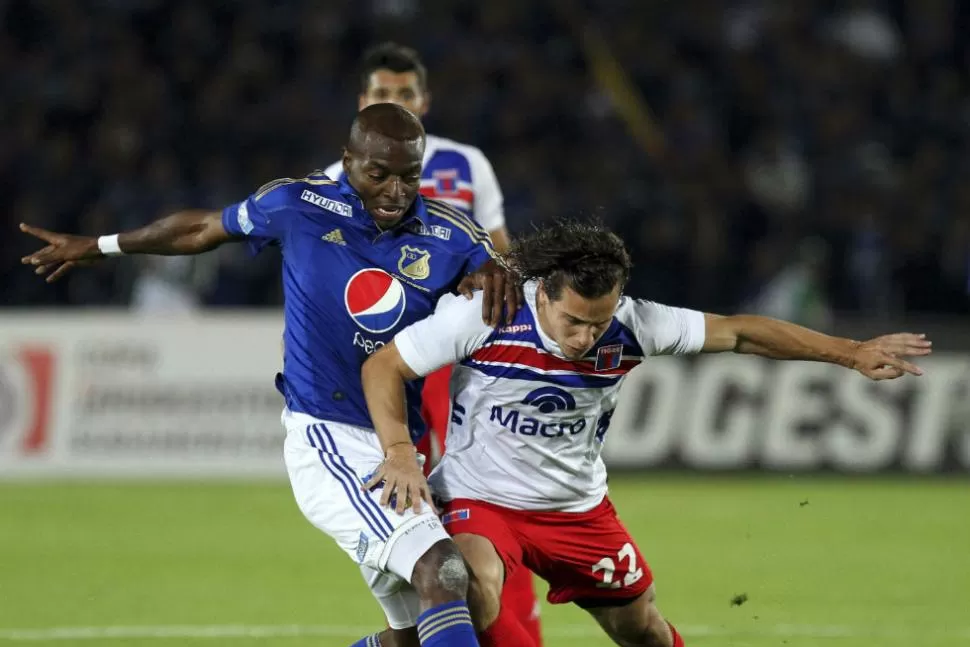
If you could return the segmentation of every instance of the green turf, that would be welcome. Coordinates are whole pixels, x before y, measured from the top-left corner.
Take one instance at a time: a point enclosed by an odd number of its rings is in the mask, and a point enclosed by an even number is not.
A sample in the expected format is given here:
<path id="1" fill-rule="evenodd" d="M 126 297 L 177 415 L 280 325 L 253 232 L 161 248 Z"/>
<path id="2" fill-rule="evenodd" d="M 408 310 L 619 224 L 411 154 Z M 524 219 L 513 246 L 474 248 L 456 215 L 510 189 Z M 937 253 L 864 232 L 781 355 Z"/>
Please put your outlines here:
<path id="1" fill-rule="evenodd" d="M 347 646 L 355 637 L 319 634 L 382 624 L 380 615 L 349 560 L 302 519 L 285 485 L 195 484 L 57 484 L 42 485 L 0 484 L 0 647 L 8 644 L 158 647 L 188 646 Z M 886 646 L 946 647 L 970 643 L 970 484 L 962 481 L 781 478 L 744 479 L 668 478 L 614 480 L 613 498 L 656 573 L 661 610 L 685 629 L 688 646 Z M 11 628 L 263 625 L 277 632 L 282 625 L 305 627 L 316 635 L 263 637 L 11 640 Z M 608 645 L 584 613 L 571 607 L 545 607 L 544 618 L 549 647 Z M 729 604 L 733 595 L 745 593 L 749 600 L 740 607 Z"/>

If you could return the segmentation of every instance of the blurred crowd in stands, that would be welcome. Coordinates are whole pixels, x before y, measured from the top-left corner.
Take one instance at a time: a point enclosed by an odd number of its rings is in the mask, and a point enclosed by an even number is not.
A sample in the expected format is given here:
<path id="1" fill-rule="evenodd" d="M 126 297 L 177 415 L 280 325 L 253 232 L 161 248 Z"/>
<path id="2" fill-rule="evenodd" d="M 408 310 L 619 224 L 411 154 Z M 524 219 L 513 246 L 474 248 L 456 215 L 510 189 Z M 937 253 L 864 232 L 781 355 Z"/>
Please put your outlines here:
<path id="1" fill-rule="evenodd" d="M 670 303 L 725 312 L 758 311 L 824 327 L 834 314 L 970 314 L 970 4 L 951 0 L 677 0 L 593 0 L 561 4 L 553 0 L 289 0 L 285 2 L 232 0 L 0 0 L 0 182 L 7 200 L 0 216 L 0 306 L 120 306 L 174 312 L 204 307 L 273 306 L 279 303 L 278 259 L 270 253 L 253 259 L 238 245 L 195 259 L 126 258 L 79 271 L 59 285 L 47 286 L 17 261 L 37 244 L 15 230 L 18 221 L 70 232 L 97 234 L 135 227 L 181 207 L 217 208 L 239 200 L 272 178 L 304 175 L 337 159 L 357 105 L 357 57 L 372 44 L 389 38 L 414 47 L 425 57 L 434 99 L 426 123 L 430 132 L 480 146 L 496 168 L 512 235 L 553 216 L 598 215 L 617 229 L 631 246 L 637 266 L 628 293 Z M 588 63 L 581 28 L 597 28 L 649 107 L 664 148 L 648 153 L 640 147 Z"/>

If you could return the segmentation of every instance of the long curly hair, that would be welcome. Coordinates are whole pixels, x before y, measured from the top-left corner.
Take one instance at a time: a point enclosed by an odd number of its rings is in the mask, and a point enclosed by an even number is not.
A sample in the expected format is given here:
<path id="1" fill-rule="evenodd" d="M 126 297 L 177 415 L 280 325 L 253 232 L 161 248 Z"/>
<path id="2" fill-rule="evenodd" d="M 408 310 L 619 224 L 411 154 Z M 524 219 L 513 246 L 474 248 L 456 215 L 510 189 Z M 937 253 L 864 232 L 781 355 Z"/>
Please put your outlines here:
<path id="1" fill-rule="evenodd" d="M 549 224 L 539 226 L 529 234 L 514 240 L 505 258 L 507 263 L 524 281 L 541 280 L 546 293 L 552 301 L 560 298 L 563 287 L 567 286 L 584 298 L 598 298 L 612 291 L 618 286 L 622 289 L 629 277 L 632 261 L 623 241 L 596 219 L 558 219 Z"/>

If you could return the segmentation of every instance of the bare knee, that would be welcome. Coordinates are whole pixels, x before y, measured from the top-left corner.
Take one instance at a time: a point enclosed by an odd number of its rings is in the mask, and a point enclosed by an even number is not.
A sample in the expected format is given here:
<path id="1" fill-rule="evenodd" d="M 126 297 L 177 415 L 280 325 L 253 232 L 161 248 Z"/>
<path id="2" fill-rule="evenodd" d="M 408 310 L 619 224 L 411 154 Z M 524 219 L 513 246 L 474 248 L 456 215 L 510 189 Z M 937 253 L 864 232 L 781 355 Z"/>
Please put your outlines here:
<path id="1" fill-rule="evenodd" d="M 470 570 L 468 601 L 472 616 L 473 623 L 478 631 L 482 631 L 491 625 L 499 615 L 501 595 L 505 577 L 504 565 L 493 545 L 487 538 L 478 535 L 466 534 L 457 534 L 454 538 Z"/>
<path id="2" fill-rule="evenodd" d="M 643 595 L 627 604 L 619 606 L 588 609 L 613 641 L 622 647 L 673 647 L 673 637 L 666 621 L 655 604 L 654 590 L 652 586 Z"/>
<path id="3" fill-rule="evenodd" d="M 419 558 L 415 565 L 411 582 L 421 599 L 423 605 L 427 608 L 458 600 L 464 600 L 468 591 L 469 576 L 463 559 L 455 543 L 449 540 L 441 540 L 435 544 Z"/>

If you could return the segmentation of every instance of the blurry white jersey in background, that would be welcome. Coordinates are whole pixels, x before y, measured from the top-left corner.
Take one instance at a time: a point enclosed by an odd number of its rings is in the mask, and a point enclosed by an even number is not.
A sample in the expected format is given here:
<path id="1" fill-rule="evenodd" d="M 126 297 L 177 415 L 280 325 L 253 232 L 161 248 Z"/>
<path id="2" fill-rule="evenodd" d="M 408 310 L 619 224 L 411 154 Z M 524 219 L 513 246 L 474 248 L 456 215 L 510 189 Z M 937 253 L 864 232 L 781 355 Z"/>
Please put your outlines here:
<path id="1" fill-rule="evenodd" d="M 426 141 L 420 191 L 421 195 L 444 201 L 461 210 L 481 225 L 486 231 L 491 232 L 504 226 L 503 197 L 494 170 L 481 150 L 476 147 L 428 134 Z M 336 181 L 344 176 L 342 161 L 338 161 L 325 169 L 326 175 Z"/>

